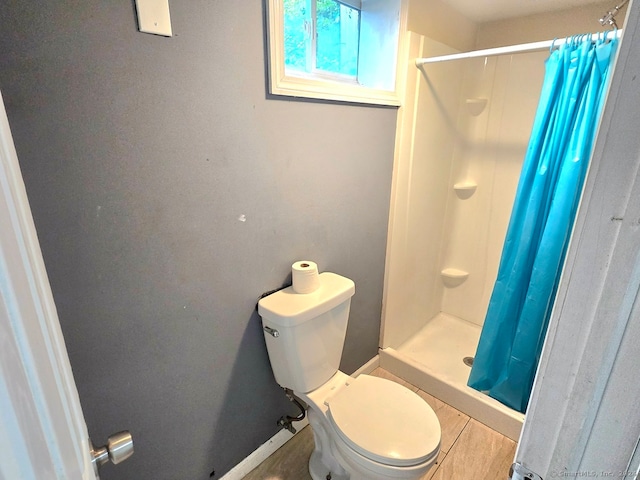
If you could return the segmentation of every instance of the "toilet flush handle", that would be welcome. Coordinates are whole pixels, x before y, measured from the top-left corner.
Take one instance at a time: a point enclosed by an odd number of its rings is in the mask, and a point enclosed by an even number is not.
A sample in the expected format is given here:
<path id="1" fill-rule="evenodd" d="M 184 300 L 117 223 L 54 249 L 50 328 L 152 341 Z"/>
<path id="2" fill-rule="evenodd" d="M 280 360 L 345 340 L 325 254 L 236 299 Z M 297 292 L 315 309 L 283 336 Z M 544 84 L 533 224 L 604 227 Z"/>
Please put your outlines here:
<path id="1" fill-rule="evenodd" d="M 264 326 L 263 329 L 272 336 L 276 338 L 280 335 L 278 330 L 272 328 L 267 326 Z"/>

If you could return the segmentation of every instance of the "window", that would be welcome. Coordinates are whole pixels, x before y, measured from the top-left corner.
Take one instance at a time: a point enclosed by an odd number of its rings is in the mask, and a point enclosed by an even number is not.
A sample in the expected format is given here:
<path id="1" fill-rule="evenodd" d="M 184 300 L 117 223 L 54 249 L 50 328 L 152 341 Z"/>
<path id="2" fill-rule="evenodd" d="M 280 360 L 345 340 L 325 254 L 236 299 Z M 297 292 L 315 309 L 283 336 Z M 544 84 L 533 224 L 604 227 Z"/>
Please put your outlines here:
<path id="1" fill-rule="evenodd" d="M 404 30 L 405 0 L 269 0 L 269 86 L 272 94 L 389 105 L 399 105 L 396 93 L 396 65 L 398 56 L 400 32 Z"/>

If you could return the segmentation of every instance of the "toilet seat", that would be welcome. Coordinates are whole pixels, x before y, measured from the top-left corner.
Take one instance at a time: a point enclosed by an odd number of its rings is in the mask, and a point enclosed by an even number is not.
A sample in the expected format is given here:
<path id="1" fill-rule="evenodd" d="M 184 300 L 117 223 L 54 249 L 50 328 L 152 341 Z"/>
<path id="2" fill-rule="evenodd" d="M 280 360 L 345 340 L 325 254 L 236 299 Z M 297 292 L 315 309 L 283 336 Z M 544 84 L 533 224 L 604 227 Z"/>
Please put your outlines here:
<path id="1" fill-rule="evenodd" d="M 380 378 L 367 375 L 361 375 L 355 379 L 350 379 L 346 386 L 324 402 L 328 408 L 327 417 L 333 429 L 343 442 L 360 455 L 377 463 L 394 467 L 409 467 L 423 464 L 438 454 L 440 443 L 440 424 L 434 412 L 426 402 L 412 391 L 394 382 Z"/>

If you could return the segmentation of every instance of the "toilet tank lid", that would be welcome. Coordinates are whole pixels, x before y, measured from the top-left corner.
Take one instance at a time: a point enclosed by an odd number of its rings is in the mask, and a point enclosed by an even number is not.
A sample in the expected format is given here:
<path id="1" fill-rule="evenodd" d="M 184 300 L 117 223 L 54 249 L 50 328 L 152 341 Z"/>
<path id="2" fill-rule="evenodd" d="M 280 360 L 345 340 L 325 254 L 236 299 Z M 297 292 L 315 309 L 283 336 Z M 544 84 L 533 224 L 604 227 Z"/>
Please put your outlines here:
<path id="1" fill-rule="evenodd" d="M 297 294 L 291 286 L 262 298 L 258 303 L 258 313 L 267 321 L 282 326 L 293 326 L 303 323 L 324 313 L 339 305 L 355 294 L 355 285 L 352 280 L 330 272 L 319 273 L 320 286 L 316 291 L 306 294 Z"/>

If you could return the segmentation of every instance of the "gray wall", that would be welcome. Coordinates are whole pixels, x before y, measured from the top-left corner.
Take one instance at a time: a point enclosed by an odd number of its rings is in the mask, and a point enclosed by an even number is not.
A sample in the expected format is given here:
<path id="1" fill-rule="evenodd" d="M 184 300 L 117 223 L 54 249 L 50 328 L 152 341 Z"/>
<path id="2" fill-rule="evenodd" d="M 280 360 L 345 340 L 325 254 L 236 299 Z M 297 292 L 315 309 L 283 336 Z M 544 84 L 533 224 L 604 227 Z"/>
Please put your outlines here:
<path id="1" fill-rule="evenodd" d="M 97 443 L 119 429 L 130 429 L 136 438 L 136 454 L 122 465 L 105 467 L 102 479 L 192 480 L 218 478 L 276 432 L 276 418 L 293 410 L 273 379 L 255 306 L 258 295 L 287 283 L 293 260 L 314 259 L 322 269 L 352 277 L 357 285 L 341 369 L 350 373 L 377 353 L 396 111 L 390 109 L 266 98 L 265 85 L 263 6 L 260 0 L 233 2 L 195 0 L 170 2 L 175 36 L 170 39 L 138 33 L 133 2 L 94 0 L 51 2 L 2 1 L 0 7 L 0 82 L 89 431 Z"/>

